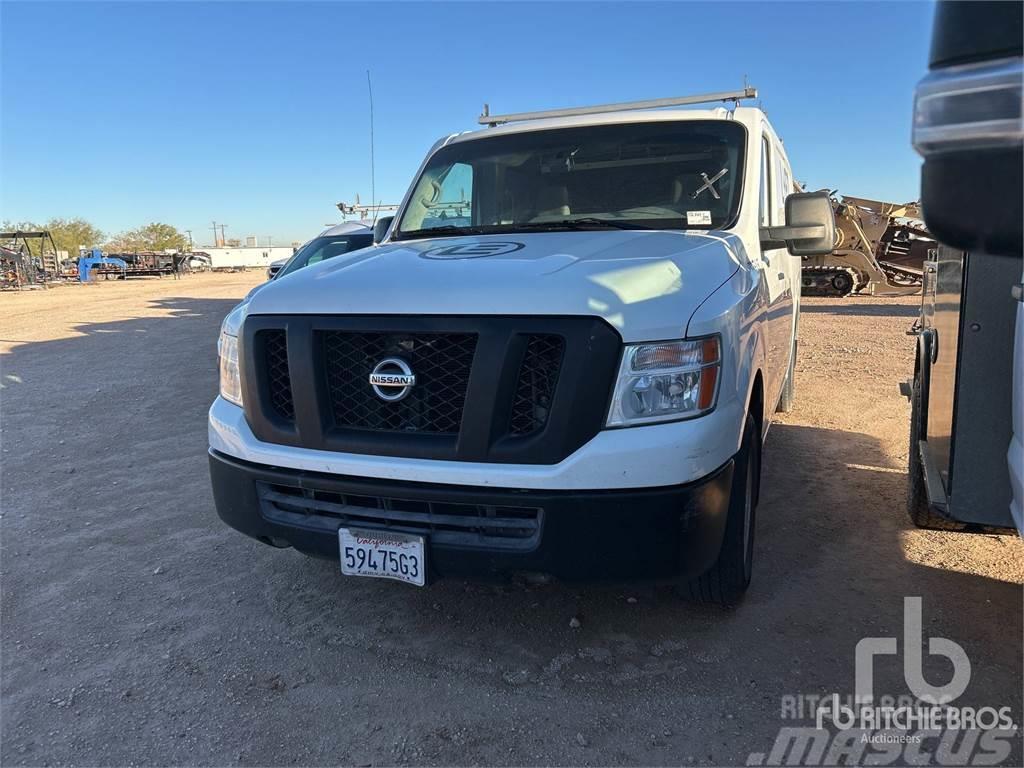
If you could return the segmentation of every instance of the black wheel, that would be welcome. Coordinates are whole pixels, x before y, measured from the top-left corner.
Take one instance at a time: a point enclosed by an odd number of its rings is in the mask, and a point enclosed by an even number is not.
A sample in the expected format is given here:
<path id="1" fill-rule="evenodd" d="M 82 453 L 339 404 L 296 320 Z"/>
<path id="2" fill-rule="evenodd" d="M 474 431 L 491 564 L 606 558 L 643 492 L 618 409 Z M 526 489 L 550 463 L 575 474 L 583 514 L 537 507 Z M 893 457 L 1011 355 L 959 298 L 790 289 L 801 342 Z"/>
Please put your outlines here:
<path id="1" fill-rule="evenodd" d="M 735 459 L 728 515 L 722 545 L 715 563 L 704 573 L 688 582 L 687 586 L 690 597 L 698 602 L 727 606 L 736 604 L 741 600 L 750 582 L 756 517 L 756 507 L 760 474 L 760 437 L 753 418 L 747 415 L 742 446 Z"/>
<path id="2" fill-rule="evenodd" d="M 849 294 L 854 289 L 854 282 L 852 277 L 846 272 L 839 272 L 833 276 L 831 281 L 832 287 L 836 291 L 842 296 Z"/>
<path id="3" fill-rule="evenodd" d="M 915 526 L 926 529 L 941 530 L 964 530 L 964 525 L 940 516 L 933 512 L 928 501 L 919 449 L 919 443 L 922 433 L 922 421 L 927 415 L 923 413 L 920 375 L 915 375 L 911 392 L 911 421 L 908 452 L 908 473 L 907 506 L 908 515 Z"/>
<path id="4" fill-rule="evenodd" d="M 791 359 L 776 411 L 786 413 L 791 411 L 795 402 L 795 364 L 797 352 L 797 342 L 794 338 L 792 349 Z"/>

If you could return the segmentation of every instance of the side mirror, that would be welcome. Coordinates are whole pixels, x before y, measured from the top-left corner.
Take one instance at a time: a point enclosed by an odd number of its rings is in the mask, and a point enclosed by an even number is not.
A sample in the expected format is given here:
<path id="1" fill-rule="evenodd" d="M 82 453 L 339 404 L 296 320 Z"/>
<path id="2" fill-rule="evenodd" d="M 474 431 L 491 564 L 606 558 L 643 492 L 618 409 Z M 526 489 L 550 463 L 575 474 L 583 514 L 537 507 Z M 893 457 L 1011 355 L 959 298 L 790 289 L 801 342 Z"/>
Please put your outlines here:
<path id="1" fill-rule="evenodd" d="M 378 219 L 374 225 L 373 238 L 373 242 L 375 245 L 383 241 L 394 219 L 394 216 L 386 216 Z"/>
<path id="2" fill-rule="evenodd" d="M 821 191 L 810 193 L 794 193 L 787 196 L 785 203 L 785 227 L 762 227 L 759 232 L 762 246 L 768 248 L 786 247 L 793 256 L 817 256 L 826 255 L 832 252 L 835 240 L 835 220 L 828 192 Z"/>

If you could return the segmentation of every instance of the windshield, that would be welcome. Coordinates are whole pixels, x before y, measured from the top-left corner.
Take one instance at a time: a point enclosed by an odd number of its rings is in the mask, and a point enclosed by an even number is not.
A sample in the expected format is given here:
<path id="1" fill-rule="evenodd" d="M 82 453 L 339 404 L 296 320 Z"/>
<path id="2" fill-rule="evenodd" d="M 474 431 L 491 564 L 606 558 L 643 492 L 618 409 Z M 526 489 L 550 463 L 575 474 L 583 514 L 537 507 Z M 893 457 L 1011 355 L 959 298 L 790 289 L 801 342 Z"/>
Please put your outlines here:
<path id="1" fill-rule="evenodd" d="M 736 216 L 740 198 L 745 131 L 741 125 L 724 119 L 604 125 L 531 131 L 457 142 L 435 152 L 417 181 L 394 238 L 584 228 L 706 229 L 726 227 Z"/>
<path id="2" fill-rule="evenodd" d="M 371 233 L 360 233 L 318 237 L 310 241 L 294 254 L 278 273 L 279 278 L 305 267 L 330 258 L 372 245 L 373 237 Z"/>

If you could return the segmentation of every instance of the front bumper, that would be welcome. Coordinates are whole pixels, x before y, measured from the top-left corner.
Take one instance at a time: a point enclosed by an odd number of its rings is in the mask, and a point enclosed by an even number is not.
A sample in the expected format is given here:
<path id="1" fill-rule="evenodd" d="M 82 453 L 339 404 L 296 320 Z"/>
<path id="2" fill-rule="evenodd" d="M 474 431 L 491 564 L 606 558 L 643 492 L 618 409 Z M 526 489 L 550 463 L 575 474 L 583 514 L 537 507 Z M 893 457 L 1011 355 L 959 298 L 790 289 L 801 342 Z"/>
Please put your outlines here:
<path id="1" fill-rule="evenodd" d="M 217 514 L 231 527 L 274 546 L 290 545 L 307 554 L 338 559 L 338 527 L 390 529 L 425 535 L 428 577 L 506 578 L 519 573 L 542 573 L 565 581 L 592 580 L 673 579 L 701 574 L 713 563 L 722 545 L 734 466 L 732 459 L 701 480 L 683 485 L 622 490 L 543 491 L 428 484 L 341 476 L 248 463 L 211 450 L 208 456 Z"/>
<path id="2" fill-rule="evenodd" d="M 324 473 L 330 475 L 443 485 L 550 491 L 581 488 L 622 489 L 659 488 L 693 482 L 712 474 L 739 450 L 746 409 L 737 398 L 722 394 L 714 412 L 694 419 L 618 429 L 604 429 L 570 456 L 556 464 L 519 464 L 425 459 L 322 450 L 263 442 L 253 434 L 242 408 L 218 397 L 210 408 L 208 426 L 209 447 L 214 451 L 256 465 L 271 466 Z"/>

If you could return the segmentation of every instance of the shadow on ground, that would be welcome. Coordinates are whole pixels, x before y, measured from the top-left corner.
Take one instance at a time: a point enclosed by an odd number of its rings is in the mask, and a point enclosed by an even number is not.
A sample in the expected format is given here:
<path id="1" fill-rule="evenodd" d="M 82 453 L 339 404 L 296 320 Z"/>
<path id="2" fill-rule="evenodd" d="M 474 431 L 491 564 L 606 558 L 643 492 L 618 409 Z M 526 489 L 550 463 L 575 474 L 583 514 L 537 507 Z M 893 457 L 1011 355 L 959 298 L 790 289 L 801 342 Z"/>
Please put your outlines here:
<path id="1" fill-rule="evenodd" d="M 876 303 L 870 303 L 856 297 L 849 297 L 841 304 L 831 303 L 826 305 L 803 302 L 801 306 L 801 313 L 826 314 L 844 316 L 889 316 L 913 318 L 920 315 L 920 304 Z"/>

